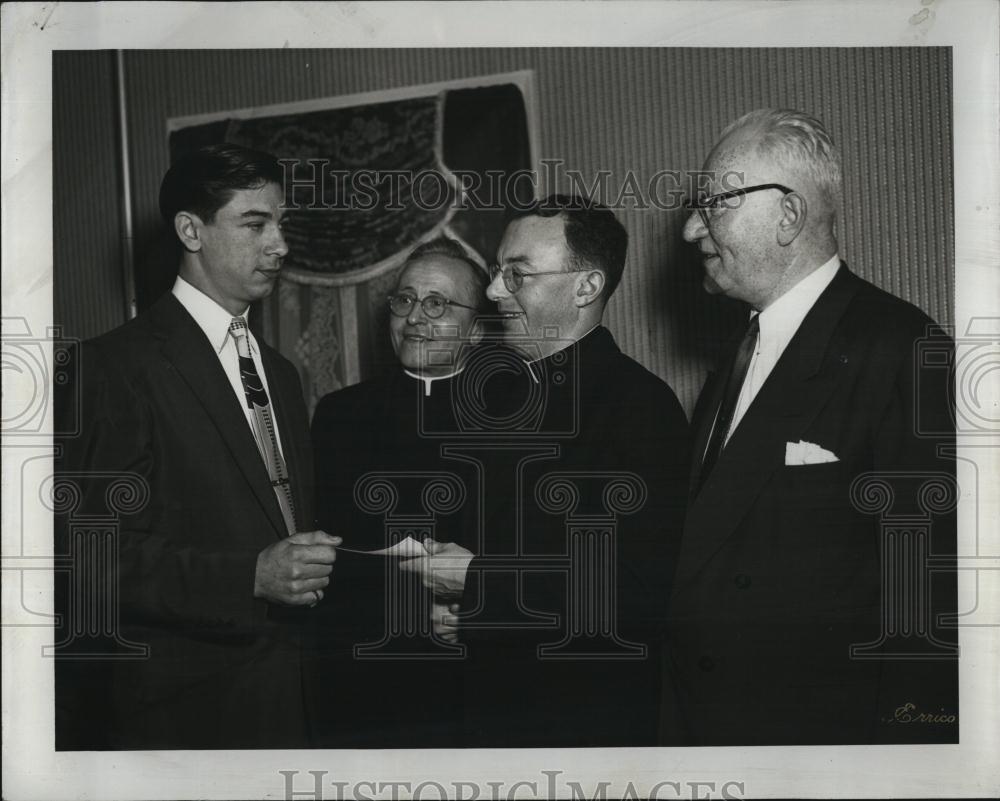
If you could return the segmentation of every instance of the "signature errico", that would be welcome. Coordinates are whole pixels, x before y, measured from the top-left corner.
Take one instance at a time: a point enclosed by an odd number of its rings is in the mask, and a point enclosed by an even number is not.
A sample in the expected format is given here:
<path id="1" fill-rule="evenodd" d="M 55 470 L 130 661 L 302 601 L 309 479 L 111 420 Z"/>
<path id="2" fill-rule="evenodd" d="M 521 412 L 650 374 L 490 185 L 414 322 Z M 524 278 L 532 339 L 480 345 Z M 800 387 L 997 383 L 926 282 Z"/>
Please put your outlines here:
<path id="1" fill-rule="evenodd" d="M 911 702 L 907 702 L 895 709 L 891 722 L 906 724 L 916 723 L 949 724 L 957 722 L 957 715 L 953 714 L 947 713 L 942 710 L 938 713 L 933 713 L 919 712 L 915 704 Z"/>

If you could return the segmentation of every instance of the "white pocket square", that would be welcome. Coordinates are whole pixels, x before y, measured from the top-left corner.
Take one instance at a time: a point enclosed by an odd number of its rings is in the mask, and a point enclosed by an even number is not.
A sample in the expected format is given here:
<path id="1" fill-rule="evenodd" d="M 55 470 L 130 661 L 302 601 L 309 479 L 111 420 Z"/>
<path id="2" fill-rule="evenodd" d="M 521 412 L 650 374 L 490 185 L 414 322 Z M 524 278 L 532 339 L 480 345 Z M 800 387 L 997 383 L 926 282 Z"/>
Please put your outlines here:
<path id="1" fill-rule="evenodd" d="M 798 443 L 786 442 L 785 465 L 808 465 L 839 462 L 838 457 L 832 452 L 812 443 L 800 440 Z"/>

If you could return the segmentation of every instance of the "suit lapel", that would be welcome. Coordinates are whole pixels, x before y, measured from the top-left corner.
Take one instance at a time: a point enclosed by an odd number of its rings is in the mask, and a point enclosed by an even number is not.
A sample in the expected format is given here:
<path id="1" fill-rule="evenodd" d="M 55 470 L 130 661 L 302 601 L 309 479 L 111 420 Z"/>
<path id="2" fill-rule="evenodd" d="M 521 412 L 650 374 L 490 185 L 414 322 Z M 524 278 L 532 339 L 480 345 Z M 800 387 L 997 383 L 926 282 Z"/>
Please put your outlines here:
<path id="1" fill-rule="evenodd" d="M 706 483 L 689 508 L 684 541 L 678 571 L 678 585 L 690 579 L 736 529 L 776 470 L 784 465 L 786 441 L 799 441 L 836 386 L 840 359 L 829 357 L 838 324 L 858 286 L 858 281 L 842 264 L 841 269 L 810 311 L 731 437 Z M 717 396 L 703 413 L 707 419 L 700 428 L 709 428 L 720 400 Z M 703 451 L 705 438 L 699 436 Z"/>
<path id="2" fill-rule="evenodd" d="M 728 374 L 728 368 L 717 372 L 709 372 L 693 413 L 692 418 L 695 423 L 691 460 L 689 494 L 689 504 L 694 501 L 695 488 L 699 485 L 703 458 L 716 414 L 721 403 L 724 386 L 723 378 Z"/>
<path id="3" fill-rule="evenodd" d="M 286 537 L 286 530 L 277 500 L 255 440 L 220 362 L 203 332 L 175 297 L 169 294 L 150 309 L 152 322 L 162 340 L 161 351 L 182 377 L 214 423 L 231 454 L 236 466 L 249 485 L 278 536 Z"/>

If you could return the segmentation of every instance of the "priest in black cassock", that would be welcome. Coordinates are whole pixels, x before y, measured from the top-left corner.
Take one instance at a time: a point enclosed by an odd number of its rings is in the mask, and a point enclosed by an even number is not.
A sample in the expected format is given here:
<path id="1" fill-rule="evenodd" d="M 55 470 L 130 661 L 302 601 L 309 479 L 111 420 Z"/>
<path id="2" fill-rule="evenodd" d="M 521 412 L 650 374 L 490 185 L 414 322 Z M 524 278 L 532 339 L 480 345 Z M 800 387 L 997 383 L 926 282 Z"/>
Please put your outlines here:
<path id="1" fill-rule="evenodd" d="M 330 530 L 344 536 L 343 582 L 319 605 L 320 621 L 314 632 L 319 667 L 306 684 L 316 726 L 314 742 L 319 747 L 374 748 L 455 746 L 461 743 L 461 703 L 451 690 L 460 679 L 461 649 L 449 644 L 454 634 L 435 635 L 430 628 L 430 617 L 446 611 L 413 577 L 398 572 L 399 559 L 362 552 L 385 549 L 409 537 L 418 545 L 427 537 L 460 541 L 474 526 L 475 466 L 442 455 L 459 430 L 455 412 L 456 381 L 482 336 L 476 319 L 486 304 L 487 274 L 456 241 L 441 237 L 417 247 L 407 260 L 389 300 L 391 341 L 400 365 L 393 373 L 329 394 L 318 403 L 312 426 L 316 466 L 318 516 Z"/>
<path id="2" fill-rule="evenodd" d="M 601 325 L 604 309 L 623 274 L 628 234 L 610 210 L 581 199 L 553 196 L 514 216 L 503 235 L 487 296 L 497 304 L 504 324 L 504 348 L 484 349 L 462 374 L 463 382 L 480 389 L 460 396 L 493 404 L 479 416 L 475 402 L 455 406 L 467 440 L 453 449 L 476 466 L 483 491 L 479 517 L 461 534 L 446 532 L 427 545 L 427 553 L 400 562 L 401 569 L 418 575 L 439 602 L 448 601 L 450 613 L 434 617 L 437 629 L 466 648 L 460 681 L 445 698 L 458 698 L 464 745 L 483 747 L 655 746 L 662 684 L 661 649 L 665 616 L 683 523 L 689 453 L 688 422 L 673 392 L 665 383 L 620 351 L 609 331 Z"/>

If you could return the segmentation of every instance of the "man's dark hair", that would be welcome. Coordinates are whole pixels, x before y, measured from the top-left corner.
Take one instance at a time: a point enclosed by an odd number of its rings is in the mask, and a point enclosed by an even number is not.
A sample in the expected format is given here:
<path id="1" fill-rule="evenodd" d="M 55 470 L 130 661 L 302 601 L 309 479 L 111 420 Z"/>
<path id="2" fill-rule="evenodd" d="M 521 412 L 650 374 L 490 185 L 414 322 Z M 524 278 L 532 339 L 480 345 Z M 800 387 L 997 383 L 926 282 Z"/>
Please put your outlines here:
<path id="1" fill-rule="evenodd" d="M 404 267 L 412 262 L 425 257 L 438 255 L 464 262 L 468 267 L 469 286 L 472 296 L 476 301 L 475 305 L 482 311 L 487 307 L 486 289 L 489 283 L 487 273 L 469 254 L 463 245 L 456 240 L 443 235 L 419 245 L 407 257 Z"/>
<path id="2" fill-rule="evenodd" d="M 525 217 L 536 216 L 545 218 L 562 217 L 565 226 L 564 232 L 571 258 L 570 270 L 600 269 L 605 274 L 604 301 L 608 300 L 619 284 L 623 273 L 628 245 L 628 233 L 609 208 L 584 197 L 554 194 L 517 210 L 511 217 L 511 221 Z"/>
<path id="3" fill-rule="evenodd" d="M 256 189 L 267 183 L 275 183 L 281 186 L 283 182 L 283 171 L 276 158 L 270 154 L 229 143 L 221 143 L 202 147 L 178 158 L 164 176 L 159 193 L 159 204 L 161 215 L 172 230 L 177 212 L 186 211 L 196 214 L 205 222 L 211 222 L 218 210 L 228 203 L 235 191 L 243 189 Z"/>

